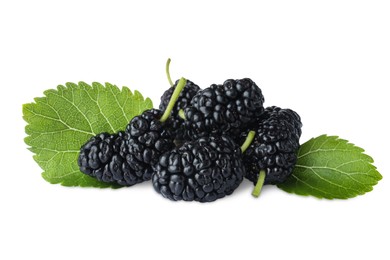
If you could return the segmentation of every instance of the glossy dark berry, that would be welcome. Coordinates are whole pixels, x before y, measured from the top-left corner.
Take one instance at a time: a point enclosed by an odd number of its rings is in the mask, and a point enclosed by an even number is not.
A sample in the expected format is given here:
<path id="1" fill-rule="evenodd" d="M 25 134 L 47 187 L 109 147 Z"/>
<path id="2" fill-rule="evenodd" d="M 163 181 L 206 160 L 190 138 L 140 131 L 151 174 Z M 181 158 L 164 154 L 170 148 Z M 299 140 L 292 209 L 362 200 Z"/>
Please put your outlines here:
<path id="1" fill-rule="evenodd" d="M 182 91 L 181 91 L 179 96 L 172 110 L 171 115 L 171 123 L 170 125 L 172 134 L 174 135 L 175 139 L 180 140 L 186 140 L 190 138 L 186 135 L 187 131 L 185 131 L 185 120 L 179 116 L 179 110 L 189 107 L 190 102 L 197 92 L 200 91 L 200 87 L 189 80 L 187 80 L 186 84 Z M 178 79 L 174 85 L 164 92 L 164 93 L 161 97 L 161 101 L 159 107 L 160 110 L 164 111 L 167 107 L 173 93 L 179 81 Z"/>
<path id="2" fill-rule="evenodd" d="M 82 172 L 101 181 L 109 183 L 115 183 L 124 186 L 130 186 L 150 179 L 152 171 L 149 165 L 140 163 L 134 164 L 135 158 L 129 154 L 127 143 L 127 135 L 122 131 L 115 134 L 102 133 L 93 137 L 81 147 L 80 153 L 78 159 L 78 164 Z"/>
<path id="3" fill-rule="evenodd" d="M 299 140 L 301 133 L 302 124 L 299 115 L 291 109 L 283 109 L 274 106 L 272 107 L 267 107 L 256 125 L 256 134 L 252 143 L 245 152 L 243 159 L 246 169 L 246 177 L 256 185 L 260 170 L 265 170 L 266 174 L 264 184 L 276 184 L 284 182 L 291 174 L 297 159 L 296 153 L 299 147 Z"/>
<path id="4" fill-rule="evenodd" d="M 144 112 L 140 115 L 133 118 L 128 125 L 125 132 L 121 131 L 115 134 L 102 133 L 92 138 L 85 144 L 81 148 L 78 160 L 79 167 L 82 172 L 88 175 L 96 178 L 100 181 L 111 183 L 116 183 L 123 186 L 130 186 L 140 182 L 150 180 L 153 171 L 152 166 L 163 152 L 170 150 L 174 147 L 173 139 L 170 133 L 164 127 L 164 123 L 159 120 L 162 115 L 161 110 L 152 109 Z"/>
<path id="5" fill-rule="evenodd" d="M 246 78 L 238 80 L 227 79 L 222 85 L 214 84 L 196 94 L 191 101 L 191 107 L 185 108 L 186 126 L 192 138 L 196 139 L 202 136 L 206 136 L 210 134 L 227 134 L 235 139 L 239 138 L 241 132 L 248 130 L 248 126 L 255 121 L 262 114 L 264 98 L 260 89 L 251 79 Z"/>
<path id="6" fill-rule="evenodd" d="M 242 155 L 240 147 L 228 136 L 210 136 L 203 137 L 195 141 L 190 141 L 185 143 L 180 147 L 167 152 L 162 155 L 156 165 L 152 178 L 153 185 L 156 191 L 166 198 L 176 201 L 181 200 L 188 201 L 211 202 L 230 194 L 237 188 L 242 181 L 245 174 L 245 169 L 242 160 Z"/>
<path id="7" fill-rule="evenodd" d="M 171 133 L 166 125 L 170 124 L 169 120 L 163 123 L 159 120 L 163 114 L 161 110 L 156 109 L 152 109 L 143 112 L 142 114 L 133 118 L 126 128 L 126 132 L 129 136 L 127 142 L 130 155 L 134 157 L 137 161 L 133 164 L 139 164 L 137 163 L 152 165 L 156 162 L 161 154 L 175 147 L 173 138 Z"/>

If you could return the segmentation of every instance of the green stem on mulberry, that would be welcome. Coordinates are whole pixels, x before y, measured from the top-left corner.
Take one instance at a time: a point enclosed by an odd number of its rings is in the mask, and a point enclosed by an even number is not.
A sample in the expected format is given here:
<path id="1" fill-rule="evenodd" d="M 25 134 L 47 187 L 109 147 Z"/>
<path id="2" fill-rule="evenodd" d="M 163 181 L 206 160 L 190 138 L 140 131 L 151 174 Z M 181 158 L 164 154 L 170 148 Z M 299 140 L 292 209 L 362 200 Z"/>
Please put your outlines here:
<path id="1" fill-rule="evenodd" d="M 262 187 L 263 187 L 266 173 L 265 174 L 265 170 L 261 170 L 259 174 L 258 180 L 252 192 L 252 195 L 257 198 L 260 195 Z M 246 139 L 242 145 L 241 148 L 242 153 L 244 153 L 251 144 L 253 142 L 256 132 L 252 130 L 252 131 L 249 132 Z"/>
<path id="2" fill-rule="evenodd" d="M 265 174 L 265 170 L 261 170 L 259 174 L 258 180 L 252 192 L 252 195 L 257 198 L 258 196 L 259 198 L 260 193 L 264 183 L 266 172 Z"/>
<path id="3" fill-rule="evenodd" d="M 180 109 L 178 113 L 179 117 L 183 119 L 184 120 L 186 120 L 185 113 L 183 109 Z"/>
<path id="4" fill-rule="evenodd" d="M 179 81 L 171 97 L 167 107 L 166 108 L 166 109 L 160 120 L 160 122 L 164 122 L 168 119 L 175 104 L 181 92 L 185 86 L 187 81 L 186 79 L 182 77 Z"/>
<path id="5" fill-rule="evenodd" d="M 174 85 L 171 79 L 169 68 L 171 60 L 169 57 L 166 63 L 166 74 L 170 85 L 172 86 Z"/>
<path id="6" fill-rule="evenodd" d="M 254 132 L 253 130 L 249 132 L 245 141 L 242 145 L 241 148 L 242 153 L 244 153 L 246 150 L 251 144 L 255 136 L 255 130 Z"/>

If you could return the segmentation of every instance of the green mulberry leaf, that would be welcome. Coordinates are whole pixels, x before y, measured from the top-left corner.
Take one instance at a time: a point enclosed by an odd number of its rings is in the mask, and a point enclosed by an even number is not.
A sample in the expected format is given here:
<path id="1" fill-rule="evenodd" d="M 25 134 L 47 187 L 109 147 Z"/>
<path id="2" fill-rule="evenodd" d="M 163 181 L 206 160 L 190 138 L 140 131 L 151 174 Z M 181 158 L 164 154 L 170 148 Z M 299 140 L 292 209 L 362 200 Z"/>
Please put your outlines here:
<path id="1" fill-rule="evenodd" d="M 44 171 L 41 176 L 49 182 L 55 184 L 59 183 L 65 186 L 100 187 L 116 187 L 109 184 L 103 183 L 80 172 L 77 163 L 78 154 L 81 146 L 92 137 L 102 132 L 114 133 L 125 128 L 131 119 L 145 110 L 152 108 L 152 101 L 148 98 L 144 99 L 142 95 L 136 91 L 132 93 L 126 86 L 121 89 L 107 82 L 104 87 L 101 83 L 93 83 L 89 85 L 83 82 L 76 83 L 66 83 L 65 86 L 59 85 L 56 90 L 51 89 L 44 92 L 44 97 L 35 98 L 33 103 L 23 104 L 23 118 L 28 123 L 25 129 L 27 136 L 25 142 L 34 154 L 34 159 Z"/>
<path id="2" fill-rule="evenodd" d="M 283 184 L 279 184 L 278 187 L 285 191 L 302 195 L 311 195 L 319 198 L 334 199 L 345 199 L 354 197 L 365 193 L 371 191 L 382 177 L 373 164 L 373 159 L 369 156 L 365 154 L 363 149 L 352 144 L 336 136 L 321 135 L 308 141 L 301 146 L 298 152 L 298 159 L 292 175 Z"/>

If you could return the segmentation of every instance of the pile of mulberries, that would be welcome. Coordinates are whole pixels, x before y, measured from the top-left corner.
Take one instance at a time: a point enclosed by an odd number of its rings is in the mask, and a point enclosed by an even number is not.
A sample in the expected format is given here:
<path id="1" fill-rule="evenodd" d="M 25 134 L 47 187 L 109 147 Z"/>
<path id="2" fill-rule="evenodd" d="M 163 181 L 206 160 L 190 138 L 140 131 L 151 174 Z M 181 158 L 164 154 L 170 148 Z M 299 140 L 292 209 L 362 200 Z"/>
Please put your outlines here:
<path id="1" fill-rule="evenodd" d="M 261 90 L 254 81 L 248 78 L 227 80 L 221 84 L 215 84 L 203 89 L 189 80 L 181 78 L 162 94 L 159 109 L 147 110 L 135 117 L 119 133 L 101 133 L 91 138 L 81 147 L 78 159 L 78 164 L 81 172 L 95 178 L 100 181 L 122 186 L 130 186 L 150 180 L 156 192 L 173 201 L 188 201 L 211 202 L 233 193 L 245 178 L 258 186 L 283 183 L 292 173 L 296 162 L 302 125 L 300 117 L 295 111 L 274 106 L 264 107 L 264 97 Z"/>

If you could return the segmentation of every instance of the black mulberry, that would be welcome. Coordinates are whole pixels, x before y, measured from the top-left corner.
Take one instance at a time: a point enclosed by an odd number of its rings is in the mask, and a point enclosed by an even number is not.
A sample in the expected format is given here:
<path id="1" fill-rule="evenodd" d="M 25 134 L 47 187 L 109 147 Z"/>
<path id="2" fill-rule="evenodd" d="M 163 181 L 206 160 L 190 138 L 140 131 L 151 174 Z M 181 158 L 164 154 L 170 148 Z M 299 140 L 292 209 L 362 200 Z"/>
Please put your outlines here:
<path id="1" fill-rule="evenodd" d="M 190 102 L 197 92 L 200 91 L 200 87 L 189 80 L 188 79 L 184 88 L 181 92 L 172 110 L 171 115 L 171 123 L 170 125 L 171 131 L 175 138 L 180 141 L 183 140 L 187 140 L 190 138 L 185 134 L 189 133 L 185 130 L 185 120 L 179 116 L 179 111 L 186 108 L 190 106 Z M 179 81 L 178 79 L 175 84 L 167 90 L 164 93 L 161 97 L 161 101 L 159 107 L 160 110 L 164 111 L 167 107 L 173 93 Z"/>
<path id="2" fill-rule="evenodd" d="M 151 179 L 151 175 L 153 171 L 152 166 L 163 152 L 170 150 L 174 147 L 174 141 L 172 135 L 169 131 L 170 118 L 169 117 L 171 110 L 166 110 L 164 114 L 159 110 L 155 109 L 151 109 L 143 112 L 142 114 L 133 118 L 127 126 L 125 132 L 121 131 L 115 134 L 102 133 L 92 138 L 85 144 L 81 148 L 78 160 L 78 164 L 82 172 L 104 182 L 114 183 L 115 182 L 123 186 L 130 186 L 143 181 Z M 174 103 L 177 99 L 179 93 L 185 85 L 186 79 L 182 78 L 170 102 Z"/>
<path id="3" fill-rule="evenodd" d="M 130 186 L 150 179 L 152 171 L 148 164 L 138 163 L 137 165 L 133 164 L 134 158 L 129 154 L 128 147 L 126 143 L 127 135 L 121 131 L 115 134 L 102 133 L 93 137 L 81 147 L 80 153 L 78 159 L 78 164 L 82 172 L 101 181 L 109 183 L 116 183 L 122 186 Z"/>
<path id="4" fill-rule="evenodd" d="M 152 180 L 155 190 L 163 196 L 172 200 L 176 200 L 207 202 L 211 202 L 230 194 L 237 188 L 242 181 L 245 174 L 245 168 L 242 162 L 242 155 L 240 147 L 228 136 L 207 136 L 197 140 L 184 143 L 181 147 L 174 149 L 163 154 L 155 166 L 155 170 L 152 176 Z"/>
<path id="5" fill-rule="evenodd" d="M 254 140 L 244 153 L 243 161 L 246 167 L 246 178 L 256 184 L 261 170 L 265 170 L 265 177 L 264 184 L 276 184 L 284 182 L 291 174 L 297 159 L 296 153 L 299 147 L 299 140 L 301 133 L 302 124 L 299 115 L 291 109 L 283 109 L 274 106 L 267 107 L 258 122 L 256 128 L 256 134 Z"/>
<path id="6" fill-rule="evenodd" d="M 170 124 L 169 119 L 165 122 L 161 122 L 160 119 L 163 114 L 161 110 L 156 109 L 152 109 L 143 112 L 141 115 L 134 117 L 126 127 L 126 132 L 128 135 L 127 145 L 131 156 L 135 157 L 134 164 L 140 163 L 142 168 L 142 164 L 152 165 L 156 162 L 161 154 L 175 147 L 173 137 L 169 127 L 165 127 L 166 124 Z"/>
<path id="7" fill-rule="evenodd" d="M 260 89 L 250 78 L 245 78 L 238 80 L 227 79 L 222 85 L 214 84 L 196 94 L 191 101 L 191 107 L 185 108 L 186 126 L 191 136 L 195 139 L 211 134 L 226 134 L 237 140 L 242 131 L 248 131 L 248 126 L 262 114 L 264 98 Z"/>

